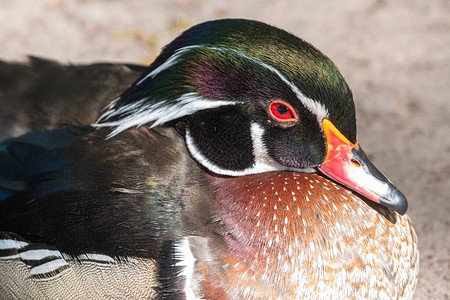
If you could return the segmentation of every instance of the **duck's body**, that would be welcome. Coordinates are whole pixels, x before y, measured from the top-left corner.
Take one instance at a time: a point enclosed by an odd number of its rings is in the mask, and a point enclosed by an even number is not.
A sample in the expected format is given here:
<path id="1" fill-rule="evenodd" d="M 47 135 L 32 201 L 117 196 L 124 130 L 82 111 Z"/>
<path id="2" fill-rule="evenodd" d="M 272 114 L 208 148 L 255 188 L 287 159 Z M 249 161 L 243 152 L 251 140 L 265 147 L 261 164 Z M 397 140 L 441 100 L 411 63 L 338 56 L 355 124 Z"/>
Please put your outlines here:
<path id="1" fill-rule="evenodd" d="M 2 168 L 0 172 L 0 268 L 0 293 L 5 299 L 50 298 L 134 299 L 155 298 L 256 299 L 260 298 L 285 299 L 411 299 L 417 279 L 418 257 L 416 236 L 406 214 L 402 196 L 388 186 L 393 196 L 377 198 L 371 187 L 351 186 L 352 177 L 336 173 L 332 158 L 337 149 L 350 147 L 359 163 L 383 182 L 384 178 L 368 165 L 356 141 L 354 126 L 354 108 L 344 104 L 351 95 L 339 73 L 325 76 L 332 66 L 316 49 L 300 40 L 294 40 L 293 57 L 289 57 L 284 39 L 294 37 L 264 24 L 241 20 L 225 20 L 199 25 L 173 42 L 135 84 L 111 105 L 97 126 L 115 127 L 113 134 L 109 128 L 95 129 L 89 126 L 75 126 L 44 132 L 32 133 L 0 143 Z M 286 60 L 259 54 L 257 33 L 270 36 L 267 47 L 278 45 Z M 201 39 L 222 35 L 235 39 L 247 29 L 254 48 L 248 48 L 245 43 L 231 50 L 226 38 L 207 43 Z M 303 61 L 310 72 L 295 79 L 302 69 L 301 65 L 285 71 L 286 62 L 298 61 L 298 57 L 316 59 L 314 63 Z M 313 171 L 316 167 L 337 181 L 345 177 L 344 184 L 369 197 L 365 198 Z M 99 117 L 99 112 L 86 117 L 81 124 L 74 124 L 72 113 L 66 125 L 88 125 Z M 307 88 L 302 80 L 310 81 L 318 76 L 327 82 L 324 86 Z M 180 76 L 180 70 L 194 71 L 189 77 Z M 348 119 L 333 117 L 349 111 Z M 328 98 L 320 104 L 313 96 Z M 326 60 L 319 69 L 316 65 L 320 58 Z M 247 105 L 248 99 L 257 99 L 257 104 Z M 301 105 L 291 101 L 292 97 L 301 99 Z M 291 136 L 302 146 L 292 145 Z M 269 106 L 269 114 L 259 109 Z M 196 36 L 195 44 L 186 38 Z"/>
<path id="2" fill-rule="evenodd" d="M 29 212 L 22 207 L 23 219 L 15 215 L 9 229 L 4 225 L 17 208 L 15 199 L 4 200 L 1 211 L 2 227 L 12 232 L 26 232 L 31 236 L 45 236 L 44 244 L 57 246 L 50 249 L 77 255 L 98 253 L 109 256 L 98 261 L 68 257 L 55 265 L 62 269 L 52 275 L 46 273 L 29 277 L 34 263 L 26 264 L 18 258 L 28 249 L 46 248 L 38 244 L 30 246 L 20 243 L 19 255 L 14 261 L 0 260 L 0 268 L 10 276 L 3 277 L 0 294 L 10 295 L 12 287 L 26 292 L 32 298 L 41 295 L 57 298 L 83 297 L 102 298 L 139 298 L 158 294 L 161 283 L 178 285 L 175 295 L 182 297 L 186 292 L 183 287 L 184 277 L 177 276 L 177 272 L 192 272 L 195 283 L 205 294 L 192 293 L 200 297 L 223 299 L 225 294 L 233 298 L 271 298 L 368 299 L 406 299 L 414 289 L 418 255 L 415 235 L 408 218 L 371 205 L 350 191 L 316 174 L 288 172 L 272 172 L 241 177 L 219 177 L 204 173 L 186 150 L 178 133 L 169 129 L 148 129 L 143 127 L 125 132 L 116 139 L 105 140 L 101 132 L 90 132 L 71 147 L 71 153 L 80 163 L 66 175 L 56 174 L 52 180 L 56 187 L 62 186 L 61 179 L 77 177 L 76 188 L 69 187 L 45 197 L 44 208 L 37 201 L 26 206 L 38 220 L 31 220 Z M 162 253 L 173 242 L 190 246 L 196 261 L 192 269 L 182 263 L 177 267 L 174 258 L 161 259 Z M 78 157 L 79 152 L 86 156 L 86 148 L 95 149 L 86 157 Z M 118 147 L 122 150 L 119 157 L 112 157 Z M 84 215 L 96 215 L 94 220 L 85 219 Z M 108 174 L 98 174 L 95 170 L 108 170 Z M 30 224 L 29 228 L 16 228 L 24 224 Z M 42 229 L 41 221 L 50 227 Z M 58 260 L 57 255 L 47 261 Z M 164 166 L 164 177 L 159 171 Z M 74 247 L 79 253 L 70 253 Z M 123 258 L 114 262 L 113 257 Z"/>

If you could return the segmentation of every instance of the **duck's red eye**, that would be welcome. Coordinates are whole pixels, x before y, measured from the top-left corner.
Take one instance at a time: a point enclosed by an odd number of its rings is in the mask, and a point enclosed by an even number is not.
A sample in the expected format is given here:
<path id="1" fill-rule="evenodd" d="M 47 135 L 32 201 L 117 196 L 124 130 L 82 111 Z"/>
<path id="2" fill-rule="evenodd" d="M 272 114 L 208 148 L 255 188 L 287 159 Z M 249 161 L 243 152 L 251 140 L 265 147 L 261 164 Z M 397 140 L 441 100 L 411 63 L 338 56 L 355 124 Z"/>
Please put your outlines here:
<path id="1" fill-rule="evenodd" d="M 288 103 L 280 101 L 273 101 L 269 106 L 269 112 L 272 117 L 277 121 L 284 122 L 293 122 L 298 121 L 298 117 L 294 110 Z"/>

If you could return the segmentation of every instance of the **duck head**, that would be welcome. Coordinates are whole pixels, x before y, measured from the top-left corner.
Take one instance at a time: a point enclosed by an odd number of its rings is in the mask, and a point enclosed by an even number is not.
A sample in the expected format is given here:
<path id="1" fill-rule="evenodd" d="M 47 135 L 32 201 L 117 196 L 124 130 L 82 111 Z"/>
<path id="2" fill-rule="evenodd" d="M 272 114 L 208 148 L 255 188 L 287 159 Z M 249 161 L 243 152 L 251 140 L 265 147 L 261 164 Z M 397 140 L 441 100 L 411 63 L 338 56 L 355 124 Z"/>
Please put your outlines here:
<path id="1" fill-rule="evenodd" d="M 338 69 L 331 60 L 310 44 L 287 32 L 260 22 L 238 19 L 229 19 L 208 22 L 192 27 L 169 44 L 155 61 L 137 81 L 108 107 L 95 126 L 100 127 L 113 127 L 112 137 L 129 128 L 144 125 L 152 126 L 174 126 L 183 134 L 188 149 L 195 160 L 206 169 L 215 174 L 229 176 L 241 176 L 272 171 L 318 172 L 375 202 L 404 214 L 407 208 L 406 198 L 369 160 L 357 141 L 355 109 L 351 91 Z"/>

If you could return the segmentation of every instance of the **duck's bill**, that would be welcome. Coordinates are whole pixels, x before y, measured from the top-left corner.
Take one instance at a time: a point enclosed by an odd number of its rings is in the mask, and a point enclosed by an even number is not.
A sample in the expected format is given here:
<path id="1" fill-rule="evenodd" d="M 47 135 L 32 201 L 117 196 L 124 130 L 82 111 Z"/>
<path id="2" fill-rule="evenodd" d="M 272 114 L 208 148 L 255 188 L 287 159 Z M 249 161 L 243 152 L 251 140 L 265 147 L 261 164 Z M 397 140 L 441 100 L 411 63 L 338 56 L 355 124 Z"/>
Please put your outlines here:
<path id="1" fill-rule="evenodd" d="M 402 215 L 406 212 L 408 206 L 406 198 L 371 162 L 358 144 L 353 144 L 344 136 L 340 133 L 337 129 L 328 119 L 323 120 L 323 127 L 327 140 L 327 157 L 324 163 L 318 168 L 324 175 L 369 199 L 375 202 L 390 208 Z"/>

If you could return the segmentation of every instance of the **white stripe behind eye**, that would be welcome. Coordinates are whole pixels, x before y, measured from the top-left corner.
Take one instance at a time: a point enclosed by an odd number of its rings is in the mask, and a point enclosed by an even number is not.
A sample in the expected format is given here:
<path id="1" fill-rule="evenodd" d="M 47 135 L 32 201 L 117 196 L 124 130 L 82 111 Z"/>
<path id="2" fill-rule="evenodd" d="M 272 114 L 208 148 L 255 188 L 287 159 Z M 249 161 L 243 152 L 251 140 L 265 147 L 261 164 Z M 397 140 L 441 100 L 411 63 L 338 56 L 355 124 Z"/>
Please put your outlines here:
<path id="1" fill-rule="evenodd" d="M 184 116 L 189 115 L 201 110 L 216 108 L 222 106 L 235 104 L 235 102 L 214 100 L 208 100 L 196 93 L 187 93 L 172 102 L 175 104 L 169 104 L 165 101 L 144 105 L 140 107 L 135 103 L 129 106 L 124 106 L 108 116 L 118 116 L 126 112 L 128 115 L 117 121 L 94 124 L 93 127 L 116 127 L 108 136 L 108 138 L 113 136 L 125 130 L 134 126 L 140 126 L 152 122 L 150 128 L 155 127 Z"/>
<path id="2" fill-rule="evenodd" d="M 248 56 L 237 51 L 232 49 L 211 47 L 211 49 L 223 52 L 232 52 L 239 56 L 244 57 L 260 65 L 269 70 L 275 74 L 287 85 L 288 85 L 303 105 L 312 113 L 317 116 L 319 123 L 321 123 L 323 119 L 328 116 L 328 112 L 326 108 L 320 103 L 312 99 L 307 97 L 290 81 L 277 69 L 274 67 L 265 63 L 258 59 Z"/>
<path id="3" fill-rule="evenodd" d="M 286 85 L 288 85 L 305 107 L 309 109 L 312 113 L 316 115 L 319 122 L 328 116 L 328 112 L 326 108 L 320 103 L 306 96 L 299 90 L 297 86 L 287 79 L 279 70 L 272 66 L 265 63 L 260 60 L 246 55 L 233 49 L 226 48 L 220 47 L 211 47 L 200 45 L 193 45 L 185 47 L 179 49 L 165 62 L 158 67 L 137 83 L 137 85 L 141 84 L 145 80 L 150 77 L 154 78 L 156 75 L 164 70 L 169 68 L 180 61 L 181 56 L 185 53 L 195 49 L 210 49 L 222 52 L 223 53 L 232 53 L 238 56 L 240 56 L 252 61 L 258 64 L 277 75 Z"/>
<path id="4" fill-rule="evenodd" d="M 297 86 L 287 79 L 279 70 L 272 66 L 265 63 L 260 60 L 246 55 L 233 49 L 224 48 L 220 47 L 210 47 L 199 45 L 194 45 L 181 48 L 174 54 L 163 64 L 150 73 L 144 79 L 139 82 L 140 83 L 149 77 L 154 77 L 160 72 L 172 66 L 182 60 L 178 59 L 186 52 L 196 49 L 202 48 L 215 50 L 224 53 L 230 52 L 238 56 L 240 56 L 252 61 L 258 64 L 277 75 L 284 83 L 290 87 L 290 88 L 305 107 L 309 109 L 312 113 L 316 115 L 319 122 L 328 116 L 328 112 L 326 108 L 320 103 L 306 96 L 299 90 Z"/>
<path id="5" fill-rule="evenodd" d="M 171 57 L 170 57 L 162 64 L 156 68 L 142 79 L 135 84 L 139 85 L 143 82 L 149 77 L 153 78 L 159 73 L 164 70 L 169 68 L 179 62 L 182 55 L 192 49 L 198 48 L 200 46 L 194 45 L 192 46 L 188 46 L 181 48 L 174 52 Z"/>
<path id="6" fill-rule="evenodd" d="M 141 99 L 122 107 L 114 108 L 120 98 L 114 100 L 112 104 L 108 105 L 108 110 L 98 120 L 93 126 L 96 127 L 117 127 L 107 136 L 109 138 L 125 130 L 134 126 L 138 126 L 153 122 L 152 127 L 166 123 L 177 118 L 191 114 L 203 109 L 207 109 L 230 104 L 235 102 L 207 100 L 196 93 L 192 92 L 183 95 L 179 98 L 170 102 L 162 101 L 157 103 L 145 104 L 147 101 L 152 102 L 147 98 Z M 265 63 L 258 59 L 250 57 L 244 54 L 232 49 L 217 47 L 211 47 L 200 45 L 192 45 L 179 49 L 161 65 L 148 74 L 135 85 L 139 85 L 149 78 L 153 78 L 161 72 L 171 67 L 181 61 L 181 57 L 185 53 L 199 48 L 216 50 L 225 53 L 231 53 L 245 58 L 260 65 L 278 76 L 294 93 L 302 104 L 310 111 L 317 116 L 319 123 L 328 116 L 328 112 L 324 105 L 306 96 L 278 70 L 274 67 Z M 113 117 L 119 117 L 126 114 L 118 121 L 99 123 L 103 120 Z M 194 107 L 189 107 L 193 104 Z"/>

